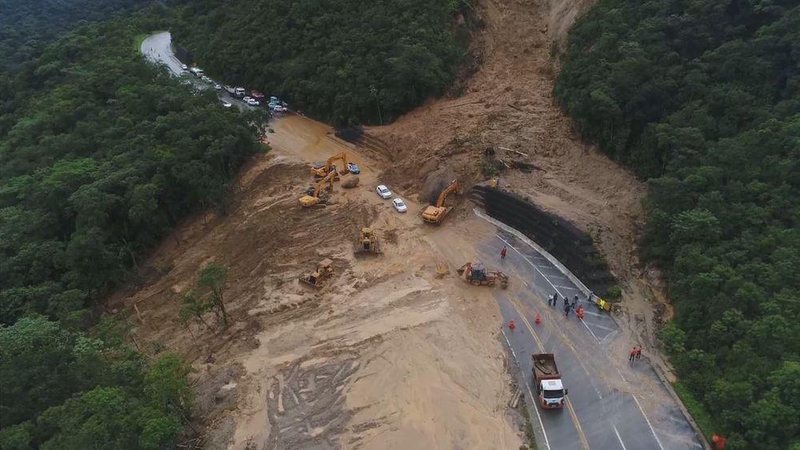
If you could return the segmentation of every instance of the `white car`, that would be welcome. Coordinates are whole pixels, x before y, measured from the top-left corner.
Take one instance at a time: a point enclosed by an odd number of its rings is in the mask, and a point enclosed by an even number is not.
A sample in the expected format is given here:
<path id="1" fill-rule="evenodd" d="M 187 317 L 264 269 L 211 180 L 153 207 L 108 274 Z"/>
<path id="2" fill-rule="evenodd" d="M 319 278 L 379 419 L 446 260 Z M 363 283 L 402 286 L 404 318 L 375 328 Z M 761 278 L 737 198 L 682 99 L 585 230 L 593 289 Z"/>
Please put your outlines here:
<path id="1" fill-rule="evenodd" d="M 259 106 L 260 104 L 260 102 L 252 98 L 246 100 L 246 103 L 251 106 Z"/>
<path id="2" fill-rule="evenodd" d="M 182 70 L 186 71 L 187 69 L 188 71 L 188 66 L 186 64 L 182 64 L 181 66 Z"/>
<path id="3" fill-rule="evenodd" d="M 214 84 L 214 89 L 217 90 L 221 90 L 222 88 L 223 87 L 219 84 Z"/>
<path id="4" fill-rule="evenodd" d="M 203 75 L 201 78 L 203 81 L 211 83 L 209 82 L 213 81 L 207 76 Z"/>
<path id="5" fill-rule="evenodd" d="M 395 198 L 391 201 L 393 206 L 398 212 L 403 213 L 407 211 L 407 207 L 406 205 L 401 198 Z"/>
<path id="6" fill-rule="evenodd" d="M 225 101 L 223 101 L 222 104 L 222 106 L 226 108 L 230 108 L 232 107 L 232 103 Z"/>
<path id="7" fill-rule="evenodd" d="M 241 99 L 243 100 L 241 101 L 248 102 L 253 99 L 249 96 L 245 96 Z"/>
<path id="8" fill-rule="evenodd" d="M 392 194 L 392 192 L 384 185 L 381 185 L 377 186 L 376 191 L 381 198 L 386 199 L 391 198 Z"/>

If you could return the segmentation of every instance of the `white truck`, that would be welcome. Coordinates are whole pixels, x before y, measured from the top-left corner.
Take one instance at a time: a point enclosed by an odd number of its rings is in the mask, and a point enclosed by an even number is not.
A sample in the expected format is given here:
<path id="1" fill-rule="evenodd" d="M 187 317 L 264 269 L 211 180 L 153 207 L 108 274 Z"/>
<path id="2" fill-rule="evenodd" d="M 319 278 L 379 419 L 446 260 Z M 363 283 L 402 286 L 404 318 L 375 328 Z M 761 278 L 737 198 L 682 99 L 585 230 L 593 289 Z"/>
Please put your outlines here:
<path id="1" fill-rule="evenodd" d="M 564 388 L 554 357 L 553 353 L 541 353 L 532 355 L 533 365 L 533 378 L 537 396 L 540 406 L 545 409 L 563 408 L 566 401 L 567 389 Z"/>

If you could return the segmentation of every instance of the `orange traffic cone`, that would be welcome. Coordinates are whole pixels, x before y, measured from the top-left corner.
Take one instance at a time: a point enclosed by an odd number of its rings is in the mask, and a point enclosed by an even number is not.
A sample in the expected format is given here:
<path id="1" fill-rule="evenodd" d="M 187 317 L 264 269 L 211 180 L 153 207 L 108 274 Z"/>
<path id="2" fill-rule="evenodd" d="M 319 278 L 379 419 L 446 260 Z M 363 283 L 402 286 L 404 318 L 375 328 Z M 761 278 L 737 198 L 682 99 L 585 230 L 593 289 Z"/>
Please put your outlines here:
<path id="1" fill-rule="evenodd" d="M 515 329 L 515 324 L 514 320 L 510 320 L 508 324 L 509 329 L 512 331 Z"/>
<path id="2" fill-rule="evenodd" d="M 535 320 L 535 324 L 539 325 L 540 323 L 541 325 L 541 317 L 539 313 L 536 313 Z"/>

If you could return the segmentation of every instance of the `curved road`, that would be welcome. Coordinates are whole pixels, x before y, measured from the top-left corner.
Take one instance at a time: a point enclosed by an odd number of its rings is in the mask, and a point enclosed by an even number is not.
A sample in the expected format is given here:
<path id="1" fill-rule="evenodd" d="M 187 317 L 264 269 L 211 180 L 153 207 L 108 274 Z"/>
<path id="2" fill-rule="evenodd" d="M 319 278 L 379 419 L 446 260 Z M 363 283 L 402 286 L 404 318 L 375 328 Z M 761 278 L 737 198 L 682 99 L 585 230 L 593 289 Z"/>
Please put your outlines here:
<path id="1" fill-rule="evenodd" d="M 609 345 L 619 333 L 618 325 L 609 315 L 597 311 L 594 306 L 584 304 L 587 313 L 583 322 L 572 314 L 565 318 L 561 299 L 556 307 L 548 306 L 546 298 L 556 292 L 562 296 L 586 298 L 585 289 L 572 274 L 567 274 L 553 263 L 551 257 L 540 252 L 516 231 L 501 224 L 495 235 L 476 244 L 478 256 L 511 276 L 511 285 L 508 290 L 495 289 L 494 293 L 506 322 L 514 320 L 517 326 L 513 332 L 504 326 L 503 335 L 519 369 L 518 380 L 523 389 L 541 449 L 564 450 L 576 449 L 621 450 L 671 450 L 686 449 L 701 450 L 705 448 L 682 413 L 679 405 L 644 358 L 632 364 L 614 364 L 627 359 L 627 355 L 609 354 Z M 534 400 L 531 355 L 540 352 L 554 353 L 565 387 L 569 390 L 566 407 L 562 410 L 541 410 Z M 508 248 L 507 258 L 500 262 L 498 252 L 505 244 Z M 534 323 L 537 312 L 543 320 L 539 324 Z"/>

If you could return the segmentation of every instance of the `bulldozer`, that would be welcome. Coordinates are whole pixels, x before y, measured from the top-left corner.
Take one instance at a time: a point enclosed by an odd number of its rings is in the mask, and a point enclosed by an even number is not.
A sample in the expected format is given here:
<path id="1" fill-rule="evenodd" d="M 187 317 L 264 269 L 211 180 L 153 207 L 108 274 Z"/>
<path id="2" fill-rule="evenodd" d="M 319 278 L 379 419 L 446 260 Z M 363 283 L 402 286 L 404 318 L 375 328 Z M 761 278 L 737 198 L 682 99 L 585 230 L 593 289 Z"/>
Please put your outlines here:
<path id="1" fill-rule="evenodd" d="M 325 280 L 329 278 L 333 273 L 332 260 L 327 257 L 318 263 L 315 272 L 302 275 L 299 280 L 304 283 L 317 288 L 321 287 Z"/>
<path id="2" fill-rule="evenodd" d="M 360 229 L 360 235 L 356 247 L 355 254 L 377 254 L 382 253 L 380 249 L 380 242 L 376 232 L 372 228 L 364 227 Z"/>
<path id="3" fill-rule="evenodd" d="M 311 171 L 314 176 L 318 178 L 325 178 L 329 173 L 334 172 L 335 181 L 339 179 L 339 174 L 345 174 L 349 173 L 347 157 L 346 152 L 341 152 L 341 153 L 334 155 L 327 159 L 326 163 L 320 167 L 312 167 Z M 341 160 L 342 164 L 341 170 L 333 163 L 338 160 Z"/>
<path id="4" fill-rule="evenodd" d="M 328 173 L 325 177 L 318 181 L 314 187 L 309 189 L 306 194 L 299 199 L 300 205 L 305 208 L 312 207 L 324 201 L 322 197 L 324 193 L 323 188 L 325 187 L 326 183 L 329 184 L 328 189 L 332 191 L 333 190 L 334 178 L 336 173 L 335 170 Z"/>
<path id="5" fill-rule="evenodd" d="M 482 263 L 478 262 L 474 263 L 468 262 L 457 270 L 458 275 L 471 284 L 481 286 L 494 286 L 498 281 L 502 289 L 508 288 L 509 277 L 500 271 L 487 271 L 485 267 Z"/>
<path id="6" fill-rule="evenodd" d="M 436 204 L 427 206 L 422 213 L 422 219 L 426 222 L 436 224 L 441 223 L 444 218 L 453 208 L 445 206 L 445 202 L 448 195 L 453 192 L 457 192 L 459 188 L 459 184 L 457 180 L 453 180 L 449 186 L 442 190 L 438 197 Z"/>

